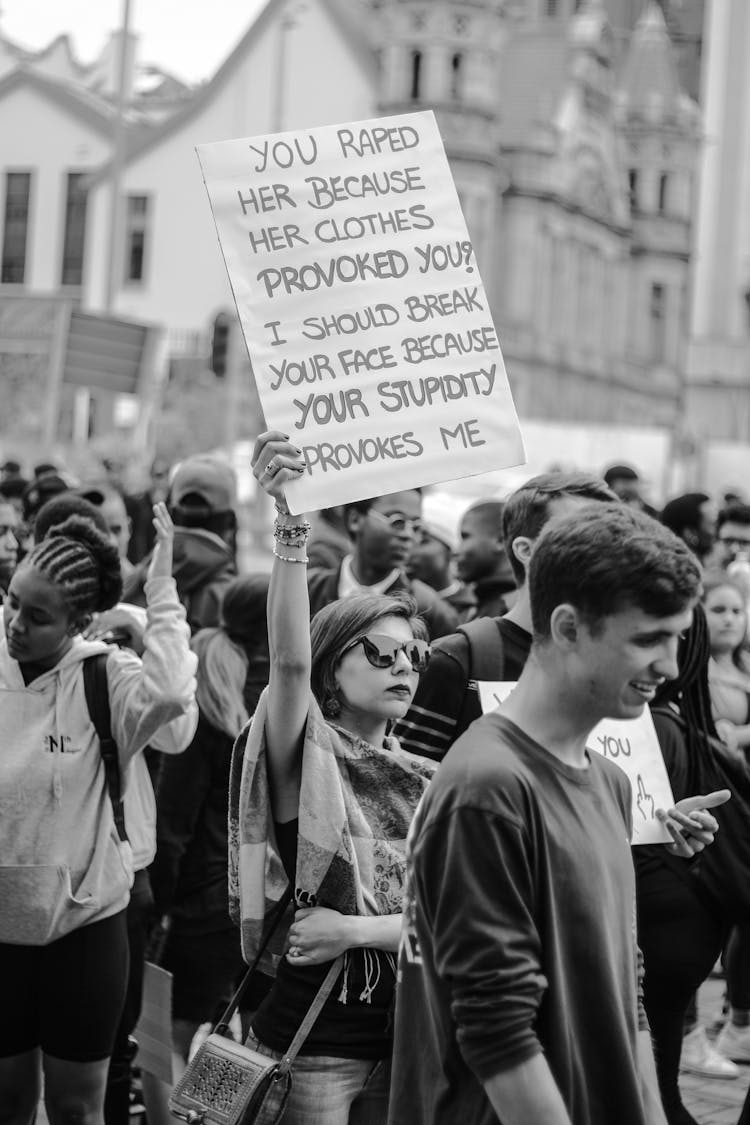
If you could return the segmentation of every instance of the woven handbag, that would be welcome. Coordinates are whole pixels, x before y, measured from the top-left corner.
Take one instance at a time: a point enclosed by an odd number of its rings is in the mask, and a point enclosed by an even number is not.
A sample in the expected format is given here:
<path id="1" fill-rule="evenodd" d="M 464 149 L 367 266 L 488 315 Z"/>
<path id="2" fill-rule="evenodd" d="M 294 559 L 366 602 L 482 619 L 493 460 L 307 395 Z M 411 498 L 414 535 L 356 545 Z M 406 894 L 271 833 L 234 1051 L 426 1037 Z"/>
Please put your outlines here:
<path id="1" fill-rule="evenodd" d="M 311 1030 L 343 967 L 343 955 L 332 964 L 305 1016 L 288 1050 L 279 1061 L 246 1046 L 238 1044 L 227 1036 L 230 1021 L 255 973 L 261 957 L 291 898 L 289 891 L 278 905 L 277 912 L 253 962 L 217 1025 L 196 1053 L 169 1097 L 169 1109 L 174 1116 L 193 1125 L 276 1125 L 282 1116 L 292 1083 L 292 1068 L 295 1059 Z"/>

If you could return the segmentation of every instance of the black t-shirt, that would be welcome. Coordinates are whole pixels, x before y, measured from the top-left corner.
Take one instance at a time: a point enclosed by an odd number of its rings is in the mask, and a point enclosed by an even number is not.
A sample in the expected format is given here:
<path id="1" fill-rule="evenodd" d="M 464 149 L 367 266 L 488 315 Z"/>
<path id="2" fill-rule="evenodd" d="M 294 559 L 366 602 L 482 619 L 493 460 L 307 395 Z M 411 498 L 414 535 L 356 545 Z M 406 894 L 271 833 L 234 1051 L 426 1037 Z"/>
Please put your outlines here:
<path id="1" fill-rule="evenodd" d="M 390 1056 L 392 1045 L 392 1018 L 395 982 L 395 957 L 375 948 L 349 950 L 343 970 L 301 1050 L 301 1054 L 358 1059 L 380 1059 Z M 273 986 L 253 1018 L 253 1032 L 261 1043 L 277 1051 L 286 1051 L 329 970 L 331 962 L 309 967 L 296 967 L 284 956 L 280 961 Z M 276 838 L 282 862 L 288 877 L 293 880 L 296 867 L 298 820 L 275 824 Z M 369 1001 L 361 996 L 369 994 Z"/>
<path id="2" fill-rule="evenodd" d="M 394 733 L 406 751 L 440 761 L 455 741 L 482 712 L 477 682 L 472 679 L 469 641 L 464 634 L 457 632 L 434 643 L 428 669 L 423 673 L 408 713 L 395 727 Z M 531 634 L 504 616 L 496 619 L 502 645 L 502 661 L 495 677 L 497 681 L 517 681 L 528 657 L 532 639 Z"/>

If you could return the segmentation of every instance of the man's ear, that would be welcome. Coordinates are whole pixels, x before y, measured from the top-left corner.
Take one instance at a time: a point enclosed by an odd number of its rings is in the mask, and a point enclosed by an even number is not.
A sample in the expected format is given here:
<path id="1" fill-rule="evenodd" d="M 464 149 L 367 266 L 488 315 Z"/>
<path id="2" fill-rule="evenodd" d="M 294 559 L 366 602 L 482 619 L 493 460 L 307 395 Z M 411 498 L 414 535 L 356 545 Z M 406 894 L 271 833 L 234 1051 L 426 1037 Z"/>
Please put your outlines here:
<path id="1" fill-rule="evenodd" d="M 361 524 L 367 513 L 363 512 L 358 509 L 353 508 L 344 513 L 344 520 L 346 529 L 352 539 L 356 537 L 360 528 Z"/>
<path id="2" fill-rule="evenodd" d="M 511 549 L 514 556 L 522 565 L 526 574 L 527 574 L 533 546 L 533 540 L 524 536 L 518 536 L 511 542 Z"/>
<path id="3" fill-rule="evenodd" d="M 564 603 L 555 607 L 550 618 L 550 631 L 551 639 L 560 647 L 568 649 L 575 645 L 579 639 L 580 635 L 581 620 L 577 609 L 569 603 Z"/>

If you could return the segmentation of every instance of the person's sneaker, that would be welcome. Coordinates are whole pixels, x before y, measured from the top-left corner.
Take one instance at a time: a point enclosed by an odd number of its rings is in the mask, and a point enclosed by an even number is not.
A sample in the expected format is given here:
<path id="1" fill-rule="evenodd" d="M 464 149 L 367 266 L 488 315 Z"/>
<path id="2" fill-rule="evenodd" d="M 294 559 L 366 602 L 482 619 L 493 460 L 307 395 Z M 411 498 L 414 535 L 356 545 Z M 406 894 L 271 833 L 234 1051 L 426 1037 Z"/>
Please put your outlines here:
<path id="1" fill-rule="evenodd" d="M 750 1063 L 750 1026 L 737 1027 L 728 1020 L 720 1032 L 715 1043 L 716 1049 L 723 1056 L 736 1062 Z"/>
<path id="2" fill-rule="evenodd" d="M 699 1025 L 683 1037 L 680 1069 L 685 1072 L 711 1078 L 728 1079 L 736 1079 L 739 1075 L 739 1069 L 729 1058 L 722 1054 L 711 1044 L 706 1035 L 705 1029 Z"/>

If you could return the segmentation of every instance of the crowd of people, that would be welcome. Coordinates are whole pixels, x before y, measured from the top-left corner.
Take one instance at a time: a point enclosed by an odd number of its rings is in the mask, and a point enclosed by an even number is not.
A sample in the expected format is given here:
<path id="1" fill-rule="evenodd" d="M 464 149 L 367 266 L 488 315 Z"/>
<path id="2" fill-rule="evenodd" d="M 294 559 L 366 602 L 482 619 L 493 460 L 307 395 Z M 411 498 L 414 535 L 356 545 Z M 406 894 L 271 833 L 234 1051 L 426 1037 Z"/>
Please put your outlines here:
<path id="1" fill-rule="evenodd" d="M 550 471 L 501 498 L 470 503 L 455 527 L 424 517 L 423 493 L 414 487 L 307 515 L 290 514 L 285 492 L 304 467 L 287 435 L 270 431 L 256 441 L 252 473 L 274 504 L 271 573 L 239 573 L 236 475 L 221 458 L 195 454 L 173 468 L 155 463 L 152 491 L 128 496 L 113 462 L 93 482 L 74 484 L 54 465 L 38 465 L 27 479 L 12 461 L 0 468 L 0 724 L 6 733 L 0 761 L 0 941 L 4 1006 L 0 1043 L 0 1123 L 33 1123 L 42 1090 L 50 1125 L 125 1125 L 132 1111 L 145 962 L 154 959 L 172 975 L 173 1074 L 177 1079 L 277 921 L 233 1032 L 269 1059 L 283 1059 L 315 1000 L 320 1009 L 296 1056 L 282 1125 L 447 1125 L 463 1118 L 485 1125 L 696 1125 L 680 1096 L 679 1069 L 731 1081 L 750 1058 L 750 715 L 750 507 L 740 495 L 685 494 L 656 510 L 645 501 L 635 469 L 613 464 L 600 476 Z M 657 812 L 671 843 L 632 846 L 630 782 L 614 763 L 587 750 L 588 735 L 602 718 L 635 718 L 650 707 L 676 804 Z M 719 1032 L 702 1024 L 695 995 L 712 970 L 726 978 L 726 1019 Z M 140 1080 L 149 1125 L 165 1122 L 167 1088 L 143 1071 Z M 482 715 L 482 680 L 516 684 L 500 708 Z"/>

